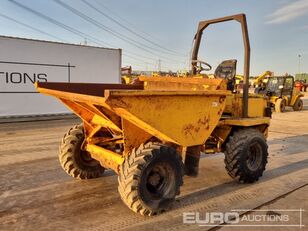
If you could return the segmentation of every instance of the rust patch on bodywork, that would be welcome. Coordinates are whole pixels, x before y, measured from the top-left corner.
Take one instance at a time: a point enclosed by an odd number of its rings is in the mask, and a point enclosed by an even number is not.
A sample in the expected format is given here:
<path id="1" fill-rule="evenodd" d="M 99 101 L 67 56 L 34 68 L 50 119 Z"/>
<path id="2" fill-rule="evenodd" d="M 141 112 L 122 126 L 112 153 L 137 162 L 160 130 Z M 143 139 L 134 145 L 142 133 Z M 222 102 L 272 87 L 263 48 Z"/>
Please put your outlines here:
<path id="1" fill-rule="evenodd" d="M 203 126 L 207 131 L 210 128 L 209 123 L 209 118 L 205 116 L 204 118 L 200 118 L 196 123 L 191 123 L 184 126 L 183 131 L 185 135 L 185 136 L 189 135 L 193 137 L 193 134 L 195 134 L 199 133 L 200 130 Z"/>

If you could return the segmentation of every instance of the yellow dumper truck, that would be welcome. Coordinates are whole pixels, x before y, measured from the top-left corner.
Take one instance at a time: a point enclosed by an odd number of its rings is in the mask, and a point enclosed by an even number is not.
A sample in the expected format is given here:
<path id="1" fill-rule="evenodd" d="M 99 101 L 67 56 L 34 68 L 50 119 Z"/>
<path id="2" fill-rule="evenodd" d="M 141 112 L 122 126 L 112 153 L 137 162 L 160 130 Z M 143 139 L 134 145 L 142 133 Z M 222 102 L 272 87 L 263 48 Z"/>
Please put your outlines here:
<path id="1" fill-rule="evenodd" d="M 250 51 L 246 20 L 244 13 L 231 16 L 200 22 L 197 30 L 192 57 L 192 70 L 191 77 L 184 78 L 168 77 L 139 77 L 132 85 L 118 84 L 60 83 L 36 83 L 37 90 L 42 93 L 56 97 L 82 119 L 83 123 L 73 127 L 64 135 L 60 147 L 59 159 L 64 170 L 73 177 L 81 179 L 88 179 L 102 176 L 107 168 L 118 174 L 118 190 L 123 201 L 134 212 L 149 216 L 158 214 L 170 208 L 176 196 L 180 194 L 184 174 L 191 176 L 197 176 L 200 156 L 201 152 L 206 153 L 224 152 L 226 170 L 231 177 L 242 183 L 250 183 L 258 180 L 262 175 L 267 162 L 268 150 L 266 139 L 270 121 L 271 111 L 263 97 L 248 94 L 249 61 Z M 215 71 L 215 79 L 192 77 L 212 68 L 208 63 L 198 60 L 198 52 L 203 30 L 211 24 L 234 20 L 240 22 L 243 33 L 245 52 L 244 77 L 243 93 L 234 92 L 236 69 L 236 60 L 227 60 L 222 62 Z"/>

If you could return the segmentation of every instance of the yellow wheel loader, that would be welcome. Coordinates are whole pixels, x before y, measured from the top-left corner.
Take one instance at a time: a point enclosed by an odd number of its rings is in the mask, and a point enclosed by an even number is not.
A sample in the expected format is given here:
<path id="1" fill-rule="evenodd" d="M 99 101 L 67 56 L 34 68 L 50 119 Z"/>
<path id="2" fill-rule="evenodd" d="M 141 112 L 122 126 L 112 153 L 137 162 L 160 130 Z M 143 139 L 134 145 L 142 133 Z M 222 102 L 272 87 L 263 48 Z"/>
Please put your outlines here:
<path id="1" fill-rule="evenodd" d="M 294 83 L 294 77 L 292 76 L 273 76 L 269 78 L 264 88 L 259 90 L 259 94 L 261 93 L 269 97 L 269 101 L 271 106 L 275 109 L 276 112 L 284 112 L 286 107 L 287 106 L 292 107 L 294 111 L 299 111 L 303 109 L 303 102 L 301 98 L 302 97 L 304 96 L 299 90 L 295 88 Z"/>
<path id="2" fill-rule="evenodd" d="M 250 51 L 246 19 L 244 14 L 230 16 L 200 22 L 195 37 L 194 47 L 192 55 L 192 75 L 186 78 L 166 77 L 139 77 L 132 85 L 118 84 L 62 83 L 40 82 L 36 83 L 37 90 L 42 93 L 56 97 L 82 119 L 83 123 L 72 128 L 64 135 L 60 149 L 59 159 L 64 170 L 73 177 L 81 179 L 88 179 L 102 176 L 106 169 L 113 170 L 118 176 L 118 191 L 124 203 L 134 212 L 149 216 L 161 213 L 171 207 L 183 184 L 183 175 L 197 176 L 201 151 L 208 154 L 220 152 L 225 152 L 225 166 L 229 175 L 237 181 L 243 183 L 251 183 L 257 181 L 262 175 L 266 166 L 268 154 L 266 139 L 270 122 L 271 110 L 267 106 L 267 101 L 261 96 L 248 94 L 248 86 Z M 236 71 L 236 60 L 225 60 L 216 69 L 214 79 L 204 78 L 192 78 L 207 69 L 211 69 L 208 63 L 198 60 L 198 52 L 203 32 L 209 25 L 234 20 L 240 23 L 243 33 L 245 53 L 243 93 L 239 93 L 234 90 Z"/>

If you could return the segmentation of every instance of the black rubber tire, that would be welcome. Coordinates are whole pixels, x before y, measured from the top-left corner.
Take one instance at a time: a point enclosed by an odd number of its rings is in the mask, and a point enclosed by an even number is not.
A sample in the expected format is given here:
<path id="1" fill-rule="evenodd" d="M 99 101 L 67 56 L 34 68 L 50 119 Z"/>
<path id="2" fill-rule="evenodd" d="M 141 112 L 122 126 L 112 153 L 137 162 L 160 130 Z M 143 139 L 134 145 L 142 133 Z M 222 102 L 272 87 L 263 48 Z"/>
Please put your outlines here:
<path id="1" fill-rule="evenodd" d="M 149 216 L 156 215 L 168 210 L 174 201 L 176 196 L 180 194 L 180 187 L 183 183 L 184 167 L 180 156 L 174 148 L 160 143 L 150 142 L 149 143 L 143 144 L 138 148 L 133 150 L 126 158 L 124 162 L 120 167 L 118 179 L 119 184 L 118 188 L 122 201 L 134 212 Z M 165 177 L 161 177 L 161 173 L 163 175 L 165 172 Z M 160 185 L 157 190 L 154 188 Z M 159 182 L 155 185 L 155 180 Z M 152 179 L 153 184 L 149 183 Z M 159 179 L 155 179 L 156 175 Z"/>
<path id="2" fill-rule="evenodd" d="M 280 113 L 285 111 L 286 103 L 284 99 L 279 98 L 275 103 L 275 112 L 276 112 Z"/>
<path id="3" fill-rule="evenodd" d="M 293 110 L 296 111 L 301 111 L 303 108 L 303 103 L 302 99 L 298 98 L 294 104 L 293 106 Z"/>
<path id="4" fill-rule="evenodd" d="M 65 172 L 69 175 L 75 178 L 82 179 L 87 179 L 96 178 L 102 176 L 104 172 L 105 168 L 101 166 L 99 162 L 94 159 L 85 151 L 81 151 L 81 146 L 84 140 L 84 133 L 82 123 L 81 125 L 77 125 L 71 128 L 64 136 L 60 145 L 59 152 L 59 157 L 60 163 Z"/>
<path id="5" fill-rule="evenodd" d="M 241 183 L 251 183 L 257 181 L 262 175 L 265 169 L 267 162 L 268 152 L 268 148 L 265 137 L 259 130 L 251 128 L 245 129 L 240 129 L 234 132 L 227 142 L 225 152 L 225 166 L 228 173 L 231 177 Z M 250 159 L 254 154 L 255 153 L 255 157 L 254 161 Z M 256 150 L 254 152 L 251 150 Z"/>

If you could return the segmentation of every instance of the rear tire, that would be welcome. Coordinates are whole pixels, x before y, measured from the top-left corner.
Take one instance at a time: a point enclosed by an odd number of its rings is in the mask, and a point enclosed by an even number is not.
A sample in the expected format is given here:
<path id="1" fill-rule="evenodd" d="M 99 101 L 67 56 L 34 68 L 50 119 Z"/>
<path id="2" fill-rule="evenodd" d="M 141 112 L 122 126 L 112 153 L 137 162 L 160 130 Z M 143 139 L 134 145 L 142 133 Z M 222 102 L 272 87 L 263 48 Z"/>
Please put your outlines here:
<path id="1" fill-rule="evenodd" d="M 229 175 L 233 178 L 239 182 L 244 183 L 251 183 L 257 181 L 262 175 L 265 169 L 267 163 L 268 151 L 268 147 L 264 136 L 261 132 L 256 129 L 242 129 L 235 131 L 231 137 L 226 145 L 225 156 L 225 163 L 226 169 Z"/>
<path id="2" fill-rule="evenodd" d="M 184 170 L 180 155 L 172 147 L 159 143 L 150 142 L 146 144 L 142 144 L 138 149 L 133 149 L 131 153 L 126 158 L 124 162 L 120 167 L 118 179 L 119 184 L 118 189 L 122 200 L 130 209 L 137 213 L 150 216 L 162 213 L 164 211 L 168 210 L 174 201 L 176 196 L 180 194 L 180 187 L 183 183 Z"/>
<path id="3" fill-rule="evenodd" d="M 76 125 L 67 132 L 64 136 L 61 143 L 59 150 L 59 159 L 62 167 L 67 174 L 75 178 L 82 179 L 87 179 L 96 178 L 102 176 L 104 172 L 105 168 L 101 166 L 99 162 L 92 158 L 88 152 L 81 150 L 81 146 L 84 140 L 84 133 L 82 125 Z"/>
<path id="4" fill-rule="evenodd" d="M 298 98 L 293 106 L 293 110 L 296 111 L 301 111 L 303 108 L 303 103 L 302 99 Z"/>
<path id="5" fill-rule="evenodd" d="M 284 112 L 285 110 L 286 105 L 286 101 L 283 99 L 279 98 L 275 103 L 275 111 L 279 113 Z"/>

